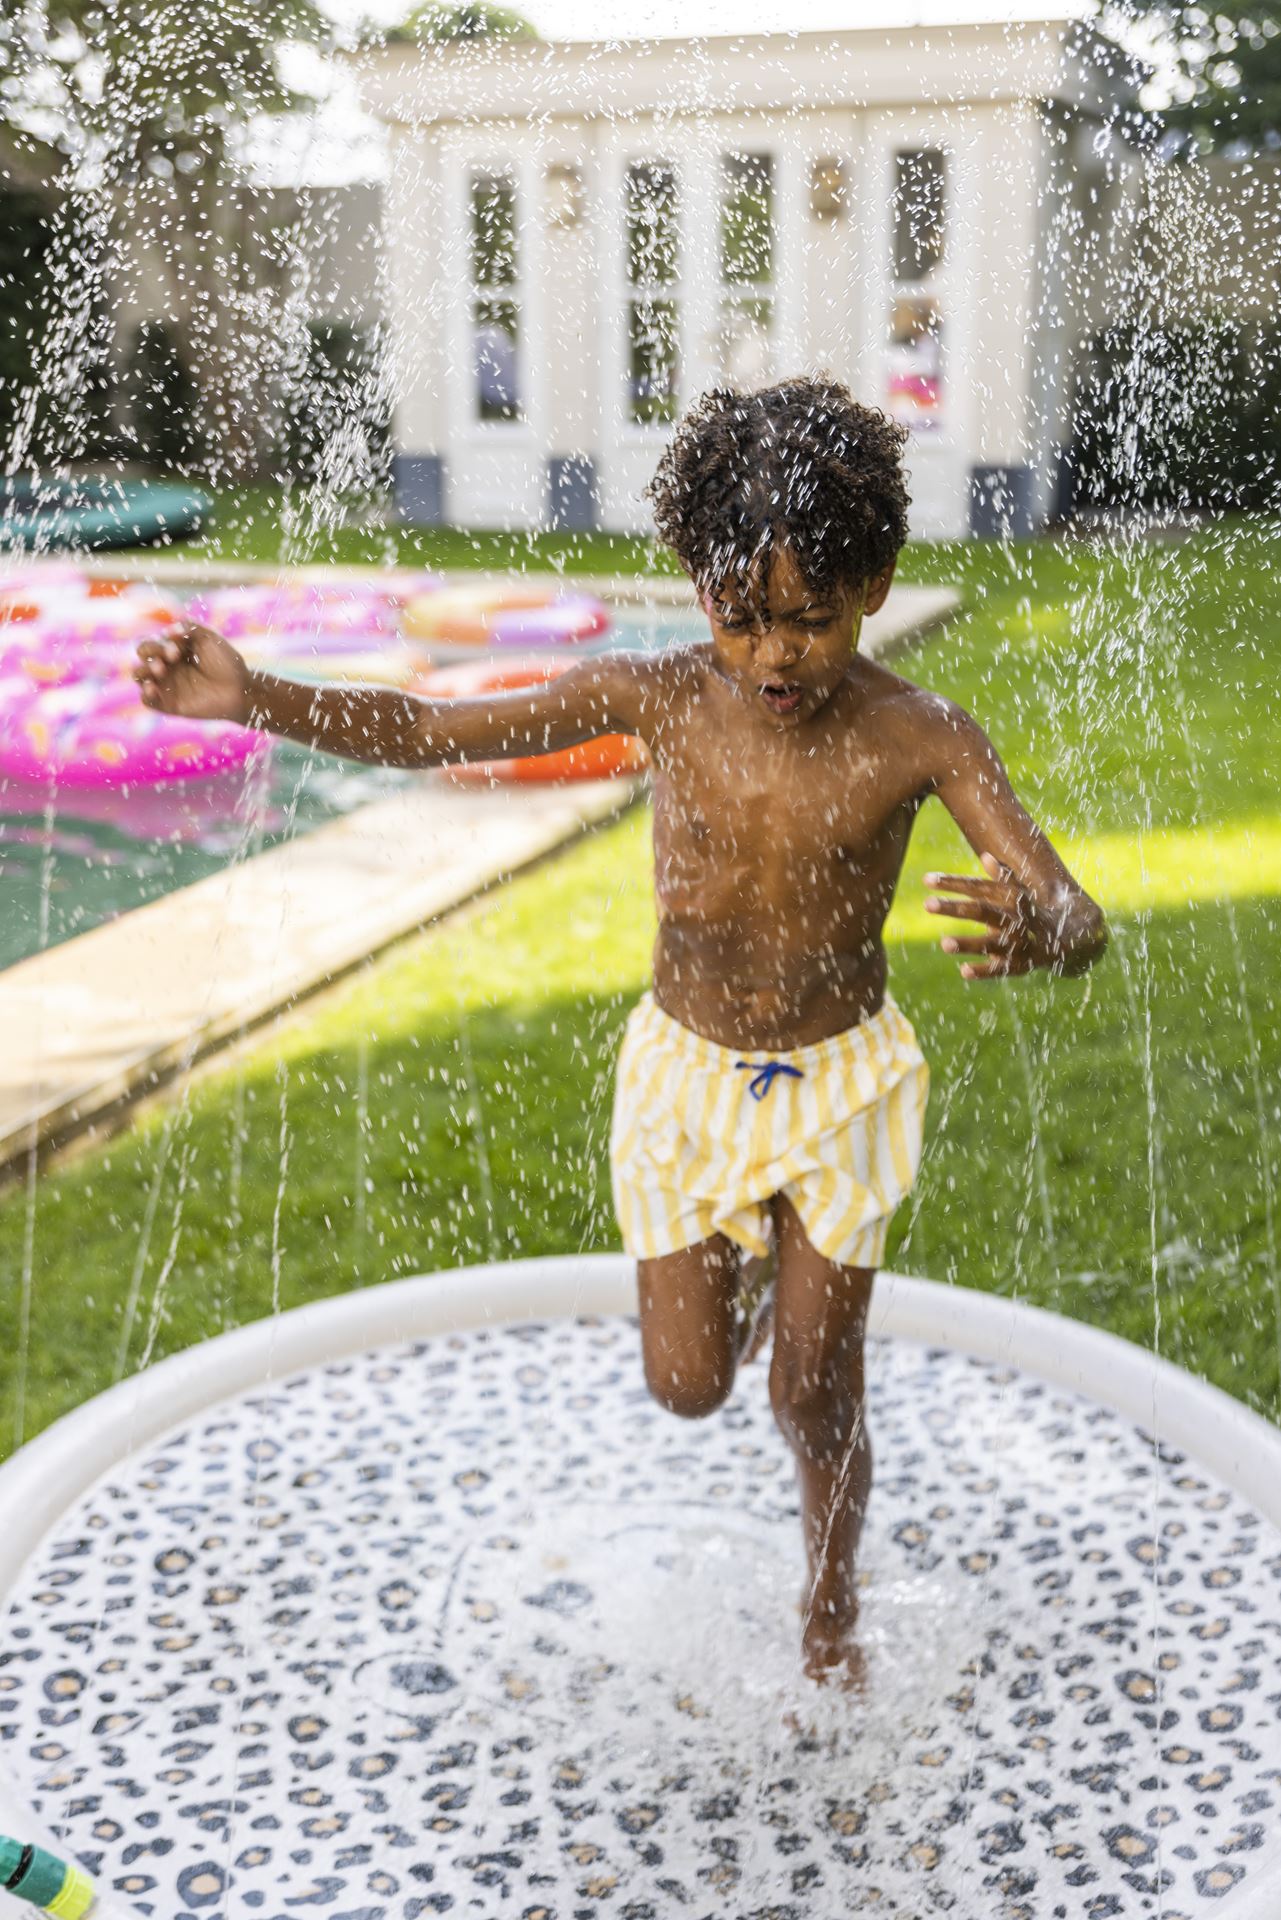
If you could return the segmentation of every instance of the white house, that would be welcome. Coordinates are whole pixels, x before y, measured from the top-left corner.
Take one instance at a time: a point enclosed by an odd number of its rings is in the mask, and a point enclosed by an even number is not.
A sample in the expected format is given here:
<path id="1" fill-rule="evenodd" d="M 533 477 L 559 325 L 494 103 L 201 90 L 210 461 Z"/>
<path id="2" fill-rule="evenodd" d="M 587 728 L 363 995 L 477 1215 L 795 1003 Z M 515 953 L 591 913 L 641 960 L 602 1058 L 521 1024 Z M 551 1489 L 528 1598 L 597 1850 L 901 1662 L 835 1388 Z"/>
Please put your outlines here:
<path id="1" fill-rule="evenodd" d="M 380 52 L 363 69 L 362 93 L 391 131 L 385 217 L 396 376 L 397 495 L 407 518 L 489 526 L 647 527 L 642 491 L 681 407 L 725 377 L 751 385 L 797 371 L 826 370 L 909 422 L 913 531 L 930 538 L 1041 525 L 1054 511 L 1073 354 L 1108 308 L 1110 232 L 1141 171 L 1126 135 L 1142 70 L 1088 25 L 1064 20 L 639 42 L 513 42 Z"/>

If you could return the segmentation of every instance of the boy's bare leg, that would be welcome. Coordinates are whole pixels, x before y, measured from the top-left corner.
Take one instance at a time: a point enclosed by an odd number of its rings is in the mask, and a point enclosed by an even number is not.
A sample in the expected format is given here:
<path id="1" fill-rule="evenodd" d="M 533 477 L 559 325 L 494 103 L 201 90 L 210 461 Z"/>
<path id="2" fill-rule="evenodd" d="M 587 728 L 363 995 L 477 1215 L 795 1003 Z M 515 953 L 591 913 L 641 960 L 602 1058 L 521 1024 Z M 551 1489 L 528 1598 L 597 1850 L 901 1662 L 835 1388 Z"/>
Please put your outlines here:
<path id="1" fill-rule="evenodd" d="M 837 1267 L 814 1250 L 791 1203 L 779 1195 L 774 1204 L 779 1263 L 770 1387 L 775 1415 L 797 1461 L 809 1575 L 803 1633 L 805 1670 L 813 1677 L 860 1689 L 865 1681 L 865 1662 L 857 1637 L 856 1555 L 871 1483 L 872 1452 L 864 1424 L 864 1334 L 875 1269 Z"/>
<path id="2" fill-rule="evenodd" d="M 696 1245 L 659 1258 L 637 1262 L 643 1359 L 647 1383 L 653 1396 L 671 1411 L 690 1419 L 704 1416 L 723 1403 L 731 1390 L 744 1335 L 737 1311 L 740 1277 L 738 1248 L 724 1236 L 716 1235 Z"/>

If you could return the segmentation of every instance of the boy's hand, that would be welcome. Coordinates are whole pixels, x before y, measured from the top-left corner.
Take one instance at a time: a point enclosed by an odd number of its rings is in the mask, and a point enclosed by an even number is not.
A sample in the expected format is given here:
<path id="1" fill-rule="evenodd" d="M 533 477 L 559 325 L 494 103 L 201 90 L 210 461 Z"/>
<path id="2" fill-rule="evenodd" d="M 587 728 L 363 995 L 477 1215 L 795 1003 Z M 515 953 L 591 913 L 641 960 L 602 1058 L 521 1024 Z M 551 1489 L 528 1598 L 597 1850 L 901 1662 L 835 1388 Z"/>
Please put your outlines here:
<path id="1" fill-rule="evenodd" d="M 239 653 L 214 631 L 191 622 L 181 622 L 164 636 L 140 643 L 134 675 L 144 704 L 158 711 L 203 720 L 225 720 L 248 724 L 248 668 Z"/>
<path id="2" fill-rule="evenodd" d="M 968 979 L 1003 977 L 1025 974 L 1035 968 L 1060 966 L 1063 956 L 1062 930 L 1037 904 L 1033 896 L 991 852 L 980 856 L 988 878 L 932 873 L 924 875 L 925 887 L 965 896 L 960 900 L 932 897 L 926 901 L 927 911 L 984 924 L 988 930 L 980 937 L 944 937 L 940 943 L 944 953 L 986 955 L 986 960 L 961 964 L 961 976 Z"/>

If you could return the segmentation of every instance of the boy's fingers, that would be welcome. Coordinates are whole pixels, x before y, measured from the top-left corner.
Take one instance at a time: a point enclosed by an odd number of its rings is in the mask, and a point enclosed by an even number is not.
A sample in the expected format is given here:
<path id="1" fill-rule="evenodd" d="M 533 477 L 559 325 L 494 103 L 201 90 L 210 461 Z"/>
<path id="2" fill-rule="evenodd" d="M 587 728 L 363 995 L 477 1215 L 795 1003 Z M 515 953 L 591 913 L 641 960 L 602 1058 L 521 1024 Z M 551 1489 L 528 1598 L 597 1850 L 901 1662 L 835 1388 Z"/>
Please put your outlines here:
<path id="1" fill-rule="evenodd" d="M 944 898 L 932 898 L 927 903 L 927 910 L 936 914 L 994 926 L 1005 926 L 1016 918 L 1015 906 L 976 897 L 967 900 L 957 901 Z"/>
<path id="2" fill-rule="evenodd" d="M 217 641 L 221 638 L 215 630 L 195 621 L 184 620 L 177 623 L 176 630 L 180 638 L 190 646 L 205 640 Z"/>
<path id="3" fill-rule="evenodd" d="M 944 874 L 924 876 L 924 884 L 928 890 L 963 894 L 968 898 L 992 900 L 1017 899 L 1020 891 L 1014 884 L 983 877 Z"/>
<path id="4" fill-rule="evenodd" d="M 1030 969 L 1030 964 L 1013 956 L 988 961 L 968 962 L 960 967 L 961 976 L 968 979 L 986 979 L 1026 974 Z"/>
<path id="5" fill-rule="evenodd" d="M 997 954 L 1007 951 L 999 933 L 984 936 L 968 937 L 948 936 L 939 943 L 943 951 L 950 954 L 959 953 Z"/>
<path id="6" fill-rule="evenodd" d="M 982 876 L 973 876 L 935 872 L 928 872 L 923 877 L 923 884 L 928 888 L 955 891 L 985 893 L 990 890 L 992 883 L 989 878 Z"/>
<path id="7" fill-rule="evenodd" d="M 169 667 L 181 664 L 183 658 L 182 649 L 173 642 L 166 640 L 148 640 L 139 644 L 137 651 L 139 664 L 133 671 L 136 679 L 151 678 L 158 680 L 164 677 Z"/>
<path id="8" fill-rule="evenodd" d="M 171 622 L 160 634 L 159 640 L 166 650 L 175 649 L 177 657 L 192 658 L 197 652 L 201 640 L 215 637 L 210 630 L 195 622 L 179 618 Z"/>

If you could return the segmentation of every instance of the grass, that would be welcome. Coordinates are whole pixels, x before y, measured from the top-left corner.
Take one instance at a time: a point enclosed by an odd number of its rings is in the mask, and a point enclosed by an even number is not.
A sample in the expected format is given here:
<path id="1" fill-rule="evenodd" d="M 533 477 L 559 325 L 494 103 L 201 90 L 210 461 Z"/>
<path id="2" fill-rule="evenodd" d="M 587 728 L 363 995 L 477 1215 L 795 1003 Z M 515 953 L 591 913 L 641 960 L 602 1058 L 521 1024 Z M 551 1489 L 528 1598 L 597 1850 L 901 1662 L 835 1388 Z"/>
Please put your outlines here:
<path id="1" fill-rule="evenodd" d="M 608 574 L 679 573 L 674 557 L 650 538 L 602 533 L 479 530 L 453 527 L 400 526 L 390 519 L 363 525 L 331 526 L 331 498 L 258 486 L 218 493 L 210 530 L 184 548 L 193 558 L 274 563 L 286 558 L 295 564 L 397 564 L 427 568 L 574 572 Z"/>
<path id="2" fill-rule="evenodd" d="M 681 572 L 674 555 L 654 539 L 637 535 L 401 525 L 390 516 L 371 518 L 367 524 L 332 526 L 332 497 L 258 485 L 217 492 L 214 513 L 207 531 L 182 549 L 193 558 L 257 563 L 402 565 L 446 569 L 542 571 L 630 575 L 653 573 L 676 576 Z M 941 554 L 954 566 L 966 549 L 913 543 L 900 559 L 899 572 L 905 580 L 934 580 Z"/>
<path id="3" fill-rule="evenodd" d="M 921 1186 L 894 1226 L 889 1259 L 907 1270 L 1027 1299 L 1155 1347 L 1273 1418 L 1281 1411 L 1275 1191 L 1281 1116 L 1281 811 L 1275 803 L 1281 634 L 1275 547 L 1265 532 L 1227 525 L 1182 547 L 1106 555 L 1067 545 L 965 546 L 909 554 L 964 590 L 965 615 L 895 665 L 915 679 L 963 700 L 991 731 L 1027 804 L 1100 892 L 1113 923 L 1113 951 L 1086 982 L 1034 979 L 992 987 L 961 982 L 921 904 L 924 871 L 973 861 L 937 803 L 920 817 L 891 925 L 892 983 L 935 1069 Z M 613 1056 L 624 1015 L 645 981 L 653 930 L 646 814 L 641 810 L 492 897 L 481 910 L 401 947 L 226 1068 L 199 1078 L 106 1149 L 89 1153 L 0 1204 L 0 1267 L 11 1276 L 0 1323 L 5 1403 L 27 1435 L 116 1376 L 229 1325 L 404 1273 L 490 1258 L 616 1246 L 605 1153 Z"/>

